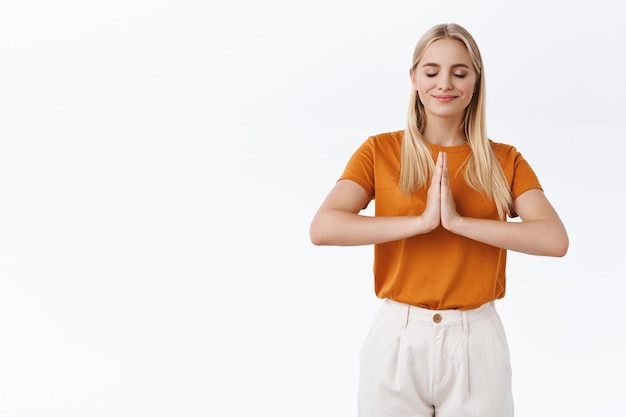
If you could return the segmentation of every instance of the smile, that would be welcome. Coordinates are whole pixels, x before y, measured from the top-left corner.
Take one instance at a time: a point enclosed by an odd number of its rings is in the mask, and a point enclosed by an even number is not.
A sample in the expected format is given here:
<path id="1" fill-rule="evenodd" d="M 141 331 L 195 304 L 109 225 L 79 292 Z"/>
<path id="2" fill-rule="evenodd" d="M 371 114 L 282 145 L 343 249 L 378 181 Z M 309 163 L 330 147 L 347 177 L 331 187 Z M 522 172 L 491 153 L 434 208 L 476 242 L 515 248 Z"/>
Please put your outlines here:
<path id="1" fill-rule="evenodd" d="M 440 96 L 433 96 L 433 98 L 440 102 L 446 103 L 451 101 L 455 99 L 457 97 L 455 96 L 450 96 L 448 95 L 444 96 L 438 95 Z"/>

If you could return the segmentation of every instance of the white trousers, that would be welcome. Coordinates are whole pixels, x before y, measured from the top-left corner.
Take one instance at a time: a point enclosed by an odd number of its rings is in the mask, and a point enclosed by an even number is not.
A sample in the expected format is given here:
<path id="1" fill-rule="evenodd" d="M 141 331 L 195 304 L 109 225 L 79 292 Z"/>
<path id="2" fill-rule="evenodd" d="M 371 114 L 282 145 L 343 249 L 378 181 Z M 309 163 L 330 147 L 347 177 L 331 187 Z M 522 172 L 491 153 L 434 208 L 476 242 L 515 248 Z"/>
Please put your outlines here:
<path id="1" fill-rule="evenodd" d="M 500 318 L 492 302 L 472 310 L 428 310 L 386 299 L 383 304 L 363 345 L 360 358 L 360 373 L 358 403 L 360 417 L 513 417 L 513 406 L 510 359 L 508 346 Z"/>

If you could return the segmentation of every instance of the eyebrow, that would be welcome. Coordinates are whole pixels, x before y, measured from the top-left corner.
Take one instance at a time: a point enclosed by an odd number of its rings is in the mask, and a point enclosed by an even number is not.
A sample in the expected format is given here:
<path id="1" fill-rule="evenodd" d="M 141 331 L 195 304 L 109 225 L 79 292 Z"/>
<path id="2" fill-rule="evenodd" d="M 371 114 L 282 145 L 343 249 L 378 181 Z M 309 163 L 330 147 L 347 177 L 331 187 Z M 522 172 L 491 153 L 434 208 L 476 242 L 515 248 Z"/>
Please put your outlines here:
<path id="1" fill-rule="evenodd" d="M 460 68 L 458 67 L 469 69 L 471 68 L 467 65 L 462 63 L 459 63 L 457 64 L 452 65 L 452 68 Z M 436 63 L 425 63 L 421 66 L 424 67 L 433 67 L 440 68 L 440 65 Z"/>

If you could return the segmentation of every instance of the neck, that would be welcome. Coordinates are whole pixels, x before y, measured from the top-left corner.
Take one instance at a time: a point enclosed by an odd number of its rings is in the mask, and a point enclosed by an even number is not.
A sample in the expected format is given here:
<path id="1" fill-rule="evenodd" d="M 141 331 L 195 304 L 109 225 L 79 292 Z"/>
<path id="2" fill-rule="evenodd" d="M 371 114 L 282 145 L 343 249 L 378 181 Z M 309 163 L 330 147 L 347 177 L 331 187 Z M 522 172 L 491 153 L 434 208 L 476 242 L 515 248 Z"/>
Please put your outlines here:
<path id="1" fill-rule="evenodd" d="M 440 146 L 445 147 L 461 146 L 467 144 L 467 141 L 463 139 L 459 138 L 441 139 L 436 139 L 432 140 L 428 137 L 424 137 L 425 141 L 429 143 Z"/>
<path id="2" fill-rule="evenodd" d="M 424 140 L 429 143 L 441 146 L 448 147 L 455 146 L 459 146 L 467 144 L 467 140 L 456 132 L 453 134 L 438 134 L 430 132 L 425 132 L 423 136 Z"/>
<path id="3" fill-rule="evenodd" d="M 433 120 L 430 117 L 423 135 L 424 138 L 427 142 L 441 146 L 458 146 L 466 144 L 467 142 L 460 128 L 460 124 L 454 123 L 449 123 L 449 121 L 441 123 L 437 123 L 437 120 Z"/>

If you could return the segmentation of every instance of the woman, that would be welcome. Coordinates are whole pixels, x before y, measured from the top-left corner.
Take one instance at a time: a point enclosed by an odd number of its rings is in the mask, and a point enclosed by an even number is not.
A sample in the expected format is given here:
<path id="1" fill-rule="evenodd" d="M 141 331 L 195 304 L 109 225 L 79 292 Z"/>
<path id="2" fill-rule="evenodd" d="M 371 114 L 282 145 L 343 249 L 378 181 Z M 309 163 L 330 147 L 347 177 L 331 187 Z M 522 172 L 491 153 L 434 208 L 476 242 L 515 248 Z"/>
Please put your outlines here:
<path id="1" fill-rule="evenodd" d="M 569 243 L 566 231 L 558 215 L 546 197 L 533 170 L 514 147 L 492 141 L 486 137 L 484 72 L 480 52 L 472 36 L 460 25 L 443 23 L 428 30 L 417 43 L 410 72 L 412 88 L 406 129 L 372 136 L 365 141 L 348 162 L 343 174 L 325 199 L 311 223 L 310 238 L 315 245 L 374 245 L 375 292 L 384 302 L 362 349 L 359 389 L 359 413 L 360 417 L 421 416 L 454 417 L 505 417 L 513 415 L 510 360 L 506 338 L 493 302 L 505 295 L 506 250 L 536 255 L 561 257 L 566 254 Z M 375 198 L 375 217 L 358 214 Z M 506 222 L 507 217 L 518 217 L 522 222 Z"/>

